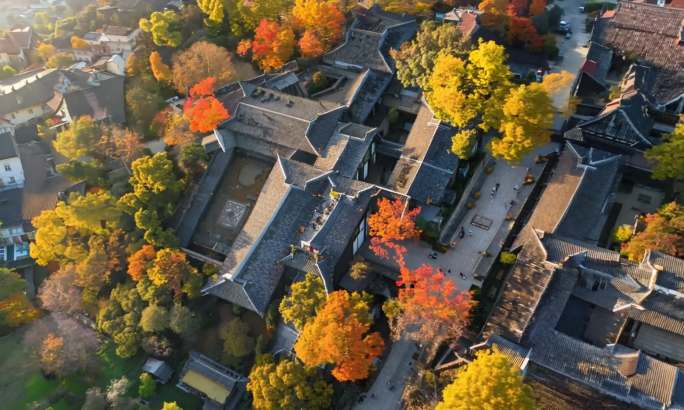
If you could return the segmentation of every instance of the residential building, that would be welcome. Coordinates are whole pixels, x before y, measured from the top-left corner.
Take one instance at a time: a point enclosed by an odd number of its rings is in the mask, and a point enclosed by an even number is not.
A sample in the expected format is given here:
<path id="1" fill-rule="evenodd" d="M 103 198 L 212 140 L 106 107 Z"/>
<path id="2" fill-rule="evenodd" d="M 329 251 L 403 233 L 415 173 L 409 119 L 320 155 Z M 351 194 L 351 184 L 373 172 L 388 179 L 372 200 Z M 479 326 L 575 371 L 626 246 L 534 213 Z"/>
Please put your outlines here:
<path id="1" fill-rule="evenodd" d="M 54 116 L 57 123 L 70 123 L 76 116 L 89 115 L 98 120 L 108 120 L 121 123 L 125 121 L 123 86 L 124 77 L 109 73 L 97 71 L 88 72 L 75 68 L 70 69 L 53 69 L 29 71 L 0 82 L 0 117 L 14 126 L 34 123 L 44 118 Z"/>
<path id="2" fill-rule="evenodd" d="M 587 402 L 600 403 L 602 408 L 679 408 L 684 405 L 684 378 L 679 367 L 684 359 L 682 352 L 684 318 L 681 304 L 684 261 L 655 251 L 648 251 L 640 261 L 627 261 L 617 252 L 600 246 L 602 234 L 611 230 L 610 208 L 615 199 L 623 158 L 619 155 L 569 143 L 561 155 L 557 166 L 526 225 L 512 245 L 518 256 L 483 327 L 480 344 L 473 346 L 473 350 L 496 344 L 521 371 L 545 406 L 559 409 L 584 407 Z"/>
<path id="3" fill-rule="evenodd" d="M 121 54 L 125 58 L 133 51 L 137 44 L 137 40 L 141 33 L 140 28 L 133 28 L 118 26 L 110 26 L 108 25 L 95 32 L 89 32 L 84 35 L 84 40 L 93 46 L 104 47 L 108 54 Z"/>
<path id="4" fill-rule="evenodd" d="M 0 190 L 19 188 L 23 187 L 25 178 L 17 147 L 12 134 L 7 132 L 5 133 L 0 133 Z"/>
<path id="5" fill-rule="evenodd" d="M 18 68 L 22 68 L 26 65 L 29 51 L 33 43 L 32 28 L 28 25 L 27 27 L 9 30 L 4 35 L 4 37 L 0 37 L 0 66 L 5 65 L 9 65 Z"/>

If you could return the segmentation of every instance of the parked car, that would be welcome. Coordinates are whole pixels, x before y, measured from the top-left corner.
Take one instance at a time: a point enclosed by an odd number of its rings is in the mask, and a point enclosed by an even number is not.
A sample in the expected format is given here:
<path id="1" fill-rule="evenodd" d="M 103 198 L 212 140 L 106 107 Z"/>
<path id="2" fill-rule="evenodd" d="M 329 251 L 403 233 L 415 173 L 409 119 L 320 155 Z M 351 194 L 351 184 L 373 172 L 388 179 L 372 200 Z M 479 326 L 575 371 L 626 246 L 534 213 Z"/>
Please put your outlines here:
<path id="1" fill-rule="evenodd" d="M 561 20 L 559 24 L 559 32 L 561 33 L 565 33 L 569 31 L 570 31 L 570 27 L 568 23 L 566 21 L 562 20 Z"/>
<path id="2" fill-rule="evenodd" d="M 580 13 L 584 13 L 585 12 L 585 8 L 584 6 L 580 6 L 579 5 L 578 10 Z"/>

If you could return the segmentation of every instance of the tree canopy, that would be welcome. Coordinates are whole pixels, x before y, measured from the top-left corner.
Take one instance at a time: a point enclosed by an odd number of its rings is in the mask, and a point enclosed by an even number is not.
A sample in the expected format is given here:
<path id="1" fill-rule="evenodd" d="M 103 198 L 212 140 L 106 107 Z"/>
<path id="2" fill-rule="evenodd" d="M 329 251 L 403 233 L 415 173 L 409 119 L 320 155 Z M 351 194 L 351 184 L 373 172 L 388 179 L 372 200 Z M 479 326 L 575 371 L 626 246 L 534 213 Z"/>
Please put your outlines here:
<path id="1" fill-rule="evenodd" d="M 181 93 L 188 94 L 191 87 L 203 80 L 210 77 L 215 78 L 217 84 L 220 86 L 230 82 L 235 78 L 235 72 L 230 53 L 224 48 L 205 41 L 198 41 L 188 48 L 174 55 L 172 67 L 172 77 L 175 88 Z"/>
<path id="2" fill-rule="evenodd" d="M 147 18 L 140 19 L 139 24 L 140 29 L 151 34 L 153 42 L 158 46 L 177 47 L 182 43 L 181 25 L 180 16 L 174 10 L 167 10 L 163 11 L 155 11 Z"/>
<path id="3" fill-rule="evenodd" d="M 56 150 L 61 154 L 70 159 L 77 159 L 92 152 L 100 139 L 100 128 L 92 117 L 85 116 L 75 118 L 71 125 L 66 129 L 58 133 L 53 144 Z"/>
<path id="4" fill-rule="evenodd" d="M 253 366 L 250 372 L 247 388 L 252 395 L 252 404 L 256 410 L 297 410 L 302 409 L 321 410 L 330 408 L 333 391 L 332 386 L 323 379 L 316 368 L 307 368 L 297 361 L 285 358 L 276 363 L 271 360 L 265 360 Z"/>
<path id="5" fill-rule="evenodd" d="M 297 341 L 294 348 L 297 355 L 305 365 L 310 367 L 326 364 L 333 365 L 332 374 L 338 381 L 352 381 L 364 379 L 368 377 L 373 359 L 381 355 L 385 344 L 379 333 L 370 331 L 372 320 L 370 312 L 368 295 L 362 293 L 342 291 L 336 291 L 330 294 L 325 304 L 318 312 L 315 318 L 306 324 Z"/>
<path id="6" fill-rule="evenodd" d="M 287 25 L 281 24 L 273 20 L 262 19 L 256 28 L 254 37 L 251 47 L 253 60 L 257 62 L 263 71 L 271 71 L 279 69 L 290 59 L 294 52 L 295 42 L 295 35 L 291 27 Z"/>
<path id="7" fill-rule="evenodd" d="M 676 202 L 671 202 L 661 207 L 656 213 L 648 214 L 642 219 L 645 224 L 645 228 L 641 231 L 636 233 L 627 241 L 622 244 L 621 252 L 628 256 L 629 260 L 640 261 L 647 250 L 659 251 L 669 255 L 681 258 L 684 257 L 684 207 Z"/>
<path id="8" fill-rule="evenodd" d="M 377 202 L 378 210 L 368 216 L 368 230 L 371 237 L 371 250 L 376 254 L 383 257 L 389 257 L 388 249 L 394 250 L 395 255 L 400 261 L 403 260 L 404 247 L 397 242 L 417 238 L 420 234 L 420 229 L 416 227 L 415 219 L 420 212 L 420 208 L 408 209 L 408 203 L 399 198 L 392 200 L 385 198 L 380 198 Z"/>
<path id="9" fill-rule="evenodd" d="M 654 162 L 652 177 L 656 179 L 684 179 L 684 116 L 682 116 L 673 131 L 667 135 L 662 143 L 655 146 L 646 151 L 645 156 L 648 160 Z"/>
<path id="10" fill-rule="evenodd" d="M 403 43 L 399 50 L 391 50 L 391 54 L 396 63 L 397 77 L 405 87 L 417 86 L 425 90 L 429 90 L 429 81 L 437 56 L 441 53 L 452 55 L 461 55 L 467 50 L 467 46 L 457 25 L 451 24 L 442 24 L 429 20 L 422 23 L 416 36 L 412 41 Z"/>
<path id="11" fill-rule="evenodd" d="M 517 409 L 522 410 L 533 410 L 535 406 L 530 387 L 524 384 L 519 370 L 514 367 L 503 353 L 496 351 L 483 350 L 477 353 L 477 358 L 458 373 L 453 383 L 446 387 L 443 392 L 443 401 L 437 405 L 436 410 L 464 410 L 476 408 L 483 408 L 497 410 Z"/>
<path id="12" fill-rule="evenodd" d="M 326 300 L 326 295 L 324 286 L 321 277 L 315 273 L 307 273 L 303 280 L 293 283 L 290 288 L 290 293 L 283 298 L 279 306 L 279 310 L 282 316 L 285 321 L 294 325 L 296 329 L 301 330 L 307 322 L 315 317 L 317 312 Z"/>

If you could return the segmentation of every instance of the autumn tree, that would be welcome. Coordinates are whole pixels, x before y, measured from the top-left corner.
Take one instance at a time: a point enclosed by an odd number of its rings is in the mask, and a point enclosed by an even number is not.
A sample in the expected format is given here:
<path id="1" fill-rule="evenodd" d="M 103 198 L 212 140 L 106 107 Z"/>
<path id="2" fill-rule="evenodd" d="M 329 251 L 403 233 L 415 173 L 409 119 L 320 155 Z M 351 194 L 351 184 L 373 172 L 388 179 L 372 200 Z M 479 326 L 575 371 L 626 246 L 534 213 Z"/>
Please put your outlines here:
<path id="1" fill-rule="evenodd" d="M 510 44 L 518 46 L 523 46 L 533 52 L 539 52 L 543 51 L 544 45 L 544 38 L 539 35 L 530 18 L 524 17 L 512 16 L 509 20 L 507 35 L 507 40 Z"/>
<path id="2" fill-rule="evenodd" d="M 235 71 L 230 53 L 224 48 L 205 41 L 198 41 L 188 48 L 174 55 L 172 67 L 172 77 L 175 88 L 181 93 L 188 94 L 190 88 L 202 80 L 211 77 L 215 78 L 218 85 L 222 85 L 231 82 L 235 77 Z"/>
<path id="3" fill-rule="evenodd" d="M 306 30 L 303 34 L 298 42 L 299 51 L 302 56 L 310 58 L 317 57 L 323 54 L 326 50 L 326 46 L 318 37 L 314 31 Z M 242 51 L 242 53 L 246 53 L 246 51 Z M 240 50 L 237 51 L 240 53 Z"/>
<path id="4" fill-rule="evenodd" d="M 153 75 L 157 81 L 166 83 L 170 83 L 172 80 L 172 72 L 170 67 L 162 61 L 161 55 L 156 51 L 150 52 L 149 58 L 150 68 Z"/>
<path id="5" fill-rule="evenodd" d="M 144 308 L 141 313 L 140 326 L 144 332 L 157 333 L 161 332 L 167 328 L 169 323 L 169 313 L 167 309 L 162 306 L 151 304 Z"/>
<path id="6" fill-rule="evenodd" d="M 147 275 L 147 271 L 152 265 L 156 257 L 156 251 L 152 245 L 145 244 L 138 250 L 130 255 L 128 259 L 128 272 L 131 278 L 136 282 L 140 281 Z"/>
<path id="7" fill-rule="evenodd" d="M 88 49 L 90 46 L 83 38 L 73 35 L 70 40 L 71 46 L 71 47 L 75 49 Z"/>
<path id="8" fill-rule="evenodd" d="M 324 0 L 295 0 L 295 4 L 292 10 L 292 15 L 295 27 L 299 30 L 304 32 L 308 39 L 305 43 L 315 43 L 315 39 L 319 42 L 322 49 L 326 50 L 341 39 L 343 32 L 345 21 L 344 15 L 335 2 Z M 309 51 L 315 49 L 315 47 L 309 47 Z M 311 55 L 319 55 L 321 54 L 308 53 Z"/>
<path id="9" fill-rule="evenodd" d="M 307 322 L 315 317 L 318 311 L 325 301 L 326 297 L 325 287 L 321 278 L 318 274 L 312 273 L 307 273 L 303 280 L 293 283 L 290 288 L 290 293 L 283 298 L 279 306 L 279 310 L 285 322 L 293 324 L 297 330 L 302 330 Z"/>
<path id="10" fill-rule="evenodd" d="M 81 297 L 81 290 L 75 286 L 76 276 L 75 270 L 68 265 L 53 273 L 44 280 L 39 289 L 38 293 L 38 297 L 44 309 L 54 312 L 62 312 L 68 314 L 72 314 L 83 310 L 83 305 Z"/>
<path id="11" fill-rule="evenodd" d="M 99 310 L 97 316 L 97 326 L 100 331 L 110 336 L 116 345 L 116 352 L 118 356 L 125 358 L 134 356 L 137 353 L 141 343 L 142 335 L 138 326 L 144 305 L 144 301 L 140 297 L 135 287 L 130 284 L 119 284 L 111 291 L 109 299 L 106 302 Z"/>
<path id="12" fill-rule="evenodd" d="M 115 262 L 117 253 L 111 245 L 116 245 L 115 237 L 110 244 L 109 238 L 120 233 L 117 232 L 122 220 L 122 213 L 116 202 L 108 192 L 92 192 L 84 196 L 74 193 L 69 196 L 68 203 L 63 201 L 58 202 L 54 209 L 42 211 L 39 215 L 33 218 L 32 224 L 36 229 L 35 239 L 30 246 L 30 255 L 40 265 L 46 265 L 53 260 L 62 264 L 73 263 L 77 264 L 86 260 L 91 254 L 91 247 L 97 252 L 96 248 L 105 247 L 102 252 L 113 257 L 112 262 Z M 98 272 L 98 276 L 102 276 L 104 272 Z"/>
<path id="13" fill-rule="evenodd" d="M 40 361 L 42 369 L 48 374 L 64 377 L 76 373 L 93 372 L 97 364 L 97 351 L 100 345 L 97 334 L 87 327 L 63 314 L 57 314 L 53 313 L 32 324 L 25 336 L 25 343 L 34 348 Z"/>
<path id="14" fill-rule="evenodd" d="M 633 261 L 640 261 L 647 250 L 657 251 L 680 258 L 684 256 L 684 207 L 676 202 L 672 202 L 662 206 L 656 213 L 648 214 L 643 218 L 644 229 L 635 233 L 630 239 L 622 244 L 621 252 L 626 255 Z"/>
<path id="15" fill-rule="evenodd" d="M 139 24 L 140 29 L 151 34 L 153 42 L 158 46 L 177 47 L 182 44 L 181 25 L 179 14 L 172 10 L 167 10 L 163 11 L 155 11 L 147 18 L 140 19 Z"/>
<path id="16" fill-rule="evenodd" d="M 252 404 L 256 410 L 295 410 L 302 409 L 321 410 L 330 408 L 333 391 L 332 386 L 322 378 L 318 369 L 305 367 L 297 361 L 286 358 L 276 362 L 269 358 L 254 365 L 250 371 L 247 389 L 252 394 Z"/>
<path id="17" fill-rule="evenodd" d="M 292 8 L 293 0 L 226 0 L 225 5 L 226 12 L 230 18 L 230 30 L 237 38 L 244 38 L 254 31 L 262 20 L 276 20 L 288 14 Z"/>
<path id="18" fill-rule="evenodd" d="M 161 410 L 182 410 L 184 409 L 175 402 L 164 402 Z"/>
<path id="19" fill-rule="evenodd" d="M 0 268 L 0 335 L 12 328 L 17 327 L 30 322 L 39 316 L 39 312 L 33 306 L 26 296 L 24 292 L 26 288 L 26 283 L 20 275 L 13 271 L 4 268 Z"/>
<path id="20" fill-rule="evenodd" d="M 100 154 L 104 154 L 107 159 L 119 159 L 127 169 L 130 163 L 137 158 L 141 156 L 145 147 L 139 135 L 135 131 L 115 125 L 112 125 L 101 128 L 101 136 L 97 148 Z"/>
<path id="21" fill-rule="evenodd" d="M 458 373 L 453 383 L 446 387 L 443 392 L 443 401 L 437 405 L 436 410 L 448 410 L 482 408 L 501 410 L 508 409 L 533 410 L 535 406 L 531 388 L 523 383 L 523 377 L 504 354 L 495 349 L 494 351 L 484 350 L 477 353 L 477 358 Z"/>
<path id="22" fill-rule="evenodd" d="M 198 317 L 187 307 L 175 302 L 169 312 L 169 329 L 181 337 L 187 338 L 193 334 L 199 327 Z"/>
<path id="23" fill-rule="evenodd" d="M 184 104 L 183 110 L 185 118 L 189 124 L 190 131 L 197 132 L 210 132 L 221 122 L 227 120 L 230 116 L 229 112 L 221 102 L 213 94 L 216 78 L 210 77 L 195 84 L 190 90 L 189 95 Z"/>
<path id="24" fill-rule="evenodd" d="M 645 154 L 646 159 L 654 163 L 652 175 L 653 179 L 684 179 L 684 116 L 682 116 L 674 129 L 670 134 L 666 135 L 663 142 L 647 150 Z"/>
<path id="25" fill-rule="evenodd" d="M 428 16 L 436 2 L 435 0 L 378 0 L 374 3 L 378 5 L 385 11 L 393 13 Z"/>
<path id="26" fill-rule="evenodd" d="M 154 262 L 148 270 L 147 275 L 152 283 L 157 286 L 167 286 L 175 292 L 177 298 L 179 298 L 182 292 L 191 297 L 197 297 L 202 283 L 202 276 L 187 260 L 186 253 L 179 250 L 166 248 L 158 251 L 155 258 Z"/>
<path id="27" fill-rule="evenodd" d="M 325 304 L 318 312 L 314 319 L 306 323 L 294 348 L 297 355 L 305 365 L 310 367 L 328 364 L 333 365 L 332 374 L 338 381 L 351 381 L 367 379 L 373 360 L 382 354 L 384 343 L 379 333 L 369 331 L 373 320 L 370 311 L 368 295 L 363 293 L 340 291 L 336 291 L 330 294 Z"/>
<path id="28" fill-rule="evenodd" d="M 77 159 L 89 154 L 95 150 L 96 146 L 100 139 L 100 135 L 101 131 L 98 125 L 92 117 L 88 116 L 76 117 L 68 128 L 58 133 L 53 143 L 56 150 L 61 154 L 70 159 Z"/>
<path id="29" fill-rule="evenodd" d="M 253 60 L 258 63 L 262 70 L 267 71 L 272 71 L 281 68 L 293 55 L 295 43 L 295 36 L 291 27 L 278 23 L 277 21 L 263 19 L 257 26 L 251 48 L 252 52 Z"/>
<path id="30" fill-rule="evenodd" d="M 44 62 L 46 62 L 57 53 L 57 49 L 52 44 L 46 43 L 41 43 L 36 46 L 36 52 L 39 58 Z"/>
<path id="31" fill-rule="evenodd" d="M 223 345 L 224 361 L 232 365 L 236 365 L 241 359 L 250 354 L 253 350 L 254 342 L 254 338 L 249 335 L 249 325 L 243 321 L 238 316 L 220 326 L 219 331 L 219 336 L 223 341 Z"/>
<path id="32" fill-rule="evenodd" d="M 446 338 L 454 339 L 459 337 L 469 322 L 469 313 L 473 303 L 470 293 L 466 291 L 459 291 L 453 281 L 446 277 L 443 271 L 435 271 L 431 265 L 423 265 L 414 271 L 403 265 L 397 283 L 399 290 L 397 299 L 390 299 L 385 307 L 385 311 L 390 321 L 392 330 L 396 339 L 404 335 L 423 344 L 435 343 Z"/>
<path id="33" fill-rule="evenodd" d="M 144 237 L 147 242 L 156 246 L 164 246 L 174 242 L 174 234 L 162 228 L 162 220 L 172 214 L 176 203 L 181 193 L 182 185 L 175 174 L 173 162 L 168 159 L 166 152 L 162 152 L 151 156 L 147 156 L 134 160 L 131 166 L 132 174 L 129 181 L 134 191 L 124 195 L 119 201 L 134 218 L 137 226 L 145 232 Z"/>
<path id="34" fill-rule="evenodd" d="M 127 123 L 133 128 L 141 134 L 147 136 L 156 136 L 153 126 L 155 117 L 162 107 L 166 105 L 164 98 L 162 97 L 160 85 L 150 73 L 147 67 L 149 62 L 147 58 L 141 58 L 145 63 L 143 71 L 133 77 L 126 80 L 125 97 Z"/>
<path id="35" fill-rule="evenodd" d="M 507 10 L 509 4 L 508 0 L 484 0 L 478 4 L 479 10 L 483 13 L 480 18 L 480 23 L 484 27 L 503 35 L 505 31 L 508 19 Z"/>
<path id="36" fill-rule="evenodd" d="M 74 64 L 75 60 L 72 54 L 68 52 L 59 52 L 50 57 L 45 63 L 45 68 L 66 68 Z"/>
<path id="37" fill-rule="evenodd" d="M 416 227 L 415 219 L 420 212 L 420 208 L 408 209 L 408 202 L 399 198 L 392 200 L 385 198 L 380 198 L 377 202 L 378 210 L 368 216 L 368 232 L 371 239 L 370 246 L 372 251 L 376 254 L 383 257 L 388 258 L 389 256 L 388 250 L 393 250 L 400 262 L 403 260 L 403 255 L 406 249 L 398 242 L 416 238 L 420 235 L 420 230 Z"/>
<path id="38" fill-rule="evenodd" d="M 206 22 L 209 24 L 219 24 L 223 21 L 225 16 L 224 7 L 225 0 L 198 0 L 197 4 L 200 9 L 206 16 Z"/>
<path id="39" fill-rule="evenodd" d="M 390 54 L 396 63 L 397 77 L 405 87 L 417 86 L 425 90 L 429 89 L 429 79 L 433 69 L 436 58 L 441 53 L 452 55 L 458 55 L 463 54 L 467 46 L 457 25 L 451 24 L 439 24 L 428 19 L 422 23 L 416 36 L 412 41 L 403 43 L 399 50 L 391 50 Z"/>
<path id="40" fill-rule="evenodd" d="M 164 126 L 163 136 L 164 142 L 168 145 L 177 145 L 184 146 L 194 142 L 197 138 L 195 134 L 190 130 L 190 126 L 188 121 L 183 114 L 171 111 L 165 114 L 166 116 Z"/>

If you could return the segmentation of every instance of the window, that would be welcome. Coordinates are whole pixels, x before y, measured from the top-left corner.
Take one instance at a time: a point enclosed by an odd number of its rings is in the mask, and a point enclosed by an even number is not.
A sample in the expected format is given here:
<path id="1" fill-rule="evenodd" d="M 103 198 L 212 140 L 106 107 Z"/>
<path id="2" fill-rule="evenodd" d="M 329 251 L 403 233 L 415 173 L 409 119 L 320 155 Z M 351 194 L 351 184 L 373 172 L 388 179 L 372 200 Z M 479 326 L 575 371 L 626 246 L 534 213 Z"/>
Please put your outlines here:
<path id="1" fill-rule="evenodd" d="M 366 230 L 366 221 L 365 217 L 364 217 L 359 226 L 358 231 L 355 237 L 353 244 L 353 254 L 357 254 L 356 253 L 359 249 L 365 240 Z"/>
<path id="2" fill-rule="evenodd" d="M 28 257 L 29 253 L 29 242 L 23 242 L 23 243 L 15 245 L 14 252 L 14 259 L 20 259 Z"/>
<path id="3" fill-rule="evenodd" d="M 5 171 L 9 171 L 7 172 L 11 171 L 11 166 L 9 164 L 5 164 L 4 167 Z"/>
<path id="4" fill-rule="evenodd" d="M 6 249 L 3 245 L 1 248 L 0 246 L 0 260 L 4 261 L 8 260 L 6 258 Z"/>

